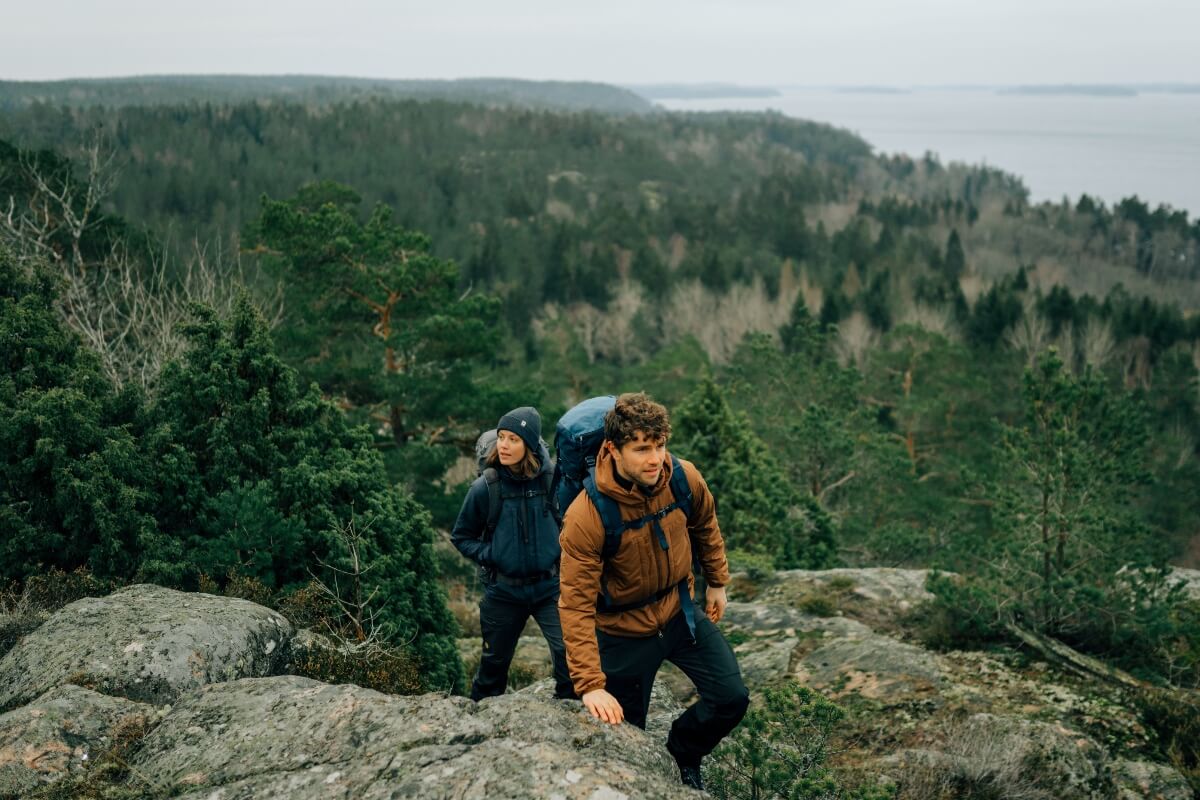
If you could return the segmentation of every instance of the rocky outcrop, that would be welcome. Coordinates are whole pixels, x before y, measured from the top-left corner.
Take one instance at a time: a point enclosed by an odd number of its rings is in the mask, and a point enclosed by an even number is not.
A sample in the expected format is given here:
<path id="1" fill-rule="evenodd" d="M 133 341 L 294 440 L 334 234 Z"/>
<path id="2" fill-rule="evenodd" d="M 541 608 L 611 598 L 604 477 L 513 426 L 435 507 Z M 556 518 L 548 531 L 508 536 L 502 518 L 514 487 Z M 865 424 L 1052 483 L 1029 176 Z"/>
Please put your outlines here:
<path id="1" fill-rule="evenodd" d="M 907 613 L 919 604 L 934 597 L 924 589 L 930 570 L 900 570 L 877 567 L 877 569 L 839 570 L 787 570 L 777 573 L 765 583 L 754 601 L 798 608 L 810 607 L 818 614 L 823 606 L 872 622 L 872 627 L 879 627 Z"/>
<path id="2" fill-rule="evenodd" d="M 611 726 L 592 719 L 577 702 L 547 700 L 532 693 L 514 693 L 475 704 L 465 698 L 428 695 L 413 697 L 389 696 L 355 686 L 334 686 L 294 676 L 241 680 L 204 687 L 181 698 L 162 723 L 145 740 L 134 765 L 157 791 L 191 800 L 287 797 L 296 800 L 335 798 L 477 798 L 506 797 L 618 798 L 694 796 L 679 785 L 674 762 L 658 742 L 631 726 Z"/>
<path id="3" fill-rule="evenodd" d="M 1171 580 L 1183 584 L 1183 589 L 1189 598 L 1196 601 L 1200 601 L 1200 570 L 1194 569 L 1174 568 L 1171 573 Z"/>
<path id="4" fill-rule="evenodd" d="M 86 768 L 91 757 L 113 744 L 113 737 L 128 729 L 135 735 L 156 719 L 156 709 L 151 706 L 101 694 L 69 684 L 52 689 L 28 705 L 0 715 L 0 797 L 23 796 L 37 787 Z"/>
<path id="5" fill-rule="evenodd" d="M 549 679 L 479 704 L 438 694 L 401 697 L 284 674 L 292 662 L 337 644 L 307 631 L 295 632 L 279 614 L 245 601 L 136 585 L 106 598 L 79 601 L 59 611 L 0 660 L 0 696 L 11 710 L 0 717 L 0 798 L 73 774 L 131 730 L 146 737 L 127 752 L 138 789 L 150 795 L 203 800 L 250 798 L 442 798 L 543 797 L 603 799 L 698 796 L 680 786 L 675 766 L 663 745 L 669 724 L 692 697 L 691 682 L 674 668 L 665 667 L 653 689 L 648 731 L 599 723 L 575 701 L 554 701 Z M 1155 743 L 1121 694 L 1008 652 L 931 652 L 917 645 L 897 609 L 914 607 L 924 597 L 924 573 L 900 570 L 837 570 L 826 573 L 790 571 L 756 589 L 755 602 L 731 602 L 722 625 L 752 691 L 797 679 L 837 700 L 849 713 L 839 726 L 841 766 L 860 770 L 868 782 L 890 777 L 904 798 L 978 796 L 1058 800 L 1181 800 L 1190 795 L 1186 780 L 1171 767 L 1150 761 Z M 531 629 L 521 643 L 514 668 L 522 682 L 550 675 L 546 643 Z M 459 642 L 465 659 L 478 658 L 478 638 Z"/>
<path id="6" fill-rule="evenodd" d="M 249 601 L 196 593 L 185 593 L 145 584 L 131 586 L 105 597 L 85 598 L 61 608 L 36 630 L 22 638 L 0 662 L 0 709 L 29 702 L 55 686 L 73 682 L 110 695 L 157 704 L 169 703 L 182 693 L 210 683 L 271 674 L 294 630 L 282 615 Z"/>
<path id="7" fill-rule="evenodd" d="M 794 679 L 835 697 L 850 691 L 871 698 L 896 700 L 906 696 L 935 693 L 944 683 L 938 656 L 921 648 L 875 632 L 863 623 L 842 617 L 816 617 L 783 605 L 730 603 L 727 615 L 727 626 L 740 633 L 735 649 L 750 685 L 763 686 L 786 679 Z"/>
<path id="8" fill-rule="evenodd" d="M 293 629 L 278 613 L 246 601 L 142 586 L 66 605 L 0 659 L 0 698 L 13 709 L 0 717 L 0 796 L 19 797 L 41 784 L 77 774 L 127 733 L 135 739 L 129 781 L 149 795 L 191 798 L 389 798 L 550 797 L 619 800 L 638 797 L 682 798 L 695 795 L 679 784 L 677 768 L 664 747 L 666 728 L 680 709 L 668 692 L 656 688 L 648 733 L 626 725 L 612 727 L 592 718 L 578 702 L 553 700 L 549 681 L 481 703 L 435 694 L 413 697 L 392 696 L 351 685 L 331 685 L 293 675 L 273 675 L 306 653 L 334 646 L 326 637 Z M 532 663 L 539 664 L 545 643 L 531 638 L 525 645 Z"/>

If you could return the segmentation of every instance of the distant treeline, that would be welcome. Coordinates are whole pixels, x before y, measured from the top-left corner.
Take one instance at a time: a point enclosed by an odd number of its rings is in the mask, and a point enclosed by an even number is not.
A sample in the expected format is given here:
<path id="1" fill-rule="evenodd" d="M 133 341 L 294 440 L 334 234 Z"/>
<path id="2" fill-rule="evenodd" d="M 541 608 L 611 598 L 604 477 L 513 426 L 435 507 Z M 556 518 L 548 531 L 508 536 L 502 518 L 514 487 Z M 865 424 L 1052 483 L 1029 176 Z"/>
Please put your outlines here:
<path id="1" fill-rule="evenodd" d="M 567 110 L 587 110 L 620 114 L 639 114 L 653 111 L 652 104 L 636 93 L 614 86 L 592 82 L 532 81 L 509 79 L 410 80 L 302 75 L 259 76 L 255 75 L 167 75 L 52 81 L 0 81 L 0 111 L 11 111 L 39 103 L 73 107 L 118 107 L 207 103 L 220 104 L 271 100 L 321 105 L 374 98 L 395 99 L 439 99 L 487 105 L 506 105 Z"/>

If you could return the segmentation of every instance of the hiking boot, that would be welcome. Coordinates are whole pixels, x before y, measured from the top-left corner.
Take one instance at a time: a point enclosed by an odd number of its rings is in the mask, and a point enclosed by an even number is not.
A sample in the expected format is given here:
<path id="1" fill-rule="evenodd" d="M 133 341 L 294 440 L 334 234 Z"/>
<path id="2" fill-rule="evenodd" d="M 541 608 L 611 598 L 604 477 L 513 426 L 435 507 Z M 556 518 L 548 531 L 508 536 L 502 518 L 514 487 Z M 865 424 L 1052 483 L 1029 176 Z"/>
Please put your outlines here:
<path id="1" fill-rule="evenodd" d="M 680 779 L 682 784 L 701 791 L 704 789 L 700 766 L 680 765 Z"/>

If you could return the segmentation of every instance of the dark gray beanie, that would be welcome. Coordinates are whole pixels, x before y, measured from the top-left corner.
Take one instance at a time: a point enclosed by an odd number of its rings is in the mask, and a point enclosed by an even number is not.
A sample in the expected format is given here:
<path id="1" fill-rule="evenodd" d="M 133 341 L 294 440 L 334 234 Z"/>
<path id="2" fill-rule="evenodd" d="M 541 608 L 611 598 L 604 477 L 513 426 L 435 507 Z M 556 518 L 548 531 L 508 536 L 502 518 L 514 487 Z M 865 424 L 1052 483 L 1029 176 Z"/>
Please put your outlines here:
<path id="1" fill-rule="evenodd" d="M 497 426 L 497 430 L 509 431 L 521 437 L 530 453 L 536 457 L 540 457 L 541 422 L 539 413 L 535 408 L 526 406 L 515 409 L 502 416 Z"/>

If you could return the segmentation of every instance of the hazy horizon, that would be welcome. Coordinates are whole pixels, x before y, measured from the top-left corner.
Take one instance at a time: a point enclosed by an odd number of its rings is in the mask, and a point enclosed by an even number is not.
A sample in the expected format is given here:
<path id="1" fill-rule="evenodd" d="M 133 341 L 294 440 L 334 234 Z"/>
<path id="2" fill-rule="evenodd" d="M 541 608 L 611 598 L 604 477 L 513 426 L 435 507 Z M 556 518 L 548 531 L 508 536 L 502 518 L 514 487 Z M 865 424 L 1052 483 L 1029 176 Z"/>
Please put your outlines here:
<path id="1" fill-rule="evenodd" d="M 448 0 L 435 8 L 408 9 L 380 0 L 352 0 L 332 16 L 327 5 L 311 0 L 244 2 L 217 0 L 201 7 L 178 7 L 146 0 L 117 0 L 101 5 L 51 0 L 9 11 L 0 34 L 0 79 L 28 81 L 168 75 L 318 75 L 388 79 L 449 79 L 493 76 L 532 80 L 582 80 L 614 84 L 721 83 L 761 86 L 890 86 L 1111 84 L 1200 83 L 1195 31 L 1200 29 L 1200 5 L 1177 0 L 1040 2 L 1017 0 L 1001 6 L 958 6 L 939 0 L 915 0 L 901 7 L 879 0 L 855 0 L 835 7 L 768 0 L 669 0 L 650 5 L 620 0 L 594 8 L 565 8 L 548 0 L 531 0 L 514 9 L 472 0 Z"/>

